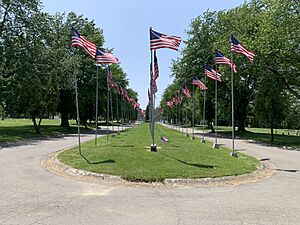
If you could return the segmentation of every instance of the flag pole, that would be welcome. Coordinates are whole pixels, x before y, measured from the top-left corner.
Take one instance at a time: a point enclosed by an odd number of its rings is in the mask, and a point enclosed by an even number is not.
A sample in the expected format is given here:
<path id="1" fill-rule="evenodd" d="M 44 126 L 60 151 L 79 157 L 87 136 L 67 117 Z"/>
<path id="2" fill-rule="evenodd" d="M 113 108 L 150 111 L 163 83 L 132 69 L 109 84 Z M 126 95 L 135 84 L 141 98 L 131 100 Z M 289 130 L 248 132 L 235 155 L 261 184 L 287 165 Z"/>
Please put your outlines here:
<path id="1" fill-rule="evenodd" d="M 151 115 L 152 113 L 151 117 L 152 127 L 151 131 L 152 135 L 152 140 L 151 151 L 152 151 L 156 152 L 157 150 L 156 144 L 154 142 L 154 127 L 155 129 L 154 120 L 154 113 L 155 103 L 153 89 L 152 87 L 153 83 L 153 49 L 152 51 L 150 47 L 151 56 L 151 60 L 150 77 L 151 75 L 150 81 L 151 79 L 150 86 L 151 102 L 152 106 Z M 150 34 L 152 29 L 150 26 Z"/>
<path id="2" fill-rule="evenodd" d="M 111 114 L 111 119 L 112 119 L 111 123 L 112 133 L 112 137 L 115 137 L 114 131 L 113 120 L 114 120 L 113 113 L 113 106 L 112 97 L 113 93 L 112 92 L 112 88 L 110 88 L 110 100 Z"/>
<path id="3" fill-rule="evenodd" d="M 121 96 L 121 111 L 122 115 L 121 113 L 122 121 L 121 119 L 122 123 L 122 130 L 121 128 L 122 132 L 124 128 L 124 121 L 125 123 L 124 116 L 124 96 Z"/>
<path id="4" fill-rule="evenodd" d="M 214 123 L 215 127 L 214 125 L 215 129 L 215 143 L 213 144 L 213 148 L 214 148 L 218 149 L 219 147 L 217 135 L 217 113 L 218 115 L 217 111 L 218 113 L 217 109 L 218 111 L 217 106 L 218 106 L 217 103 L 217 95 L 218 85 L 217 76 L 216 74 L 215 85 L 215 125 Z M 217 71 L 217 67 L 215 67 L 216 72 Z"/>
<path id="5" fill-rule="evenodd" d="M 76 105 L 77 121 L 78 138 L 78 141 L 79 153 L 81 156 L 81 149 L 80 132 L 80 121 L 79 110 L 78 95 L 77 78 L 76 70 L 75 57 L 75 48 L 73 48 L 73 59 L 74 57 L 73 64 L 74 81 L 75 83 L 75 91 Z"/>
<path id="6" fill-rule="evenodd" d="M 108 141 L 108 126 L 109 120 L 108 122 L 109 118 L 109 86 L 108 82 L 109 70 L 109 64 L 107 67 L 107 102 L 106 117 L 107 128 L 106 133 L 107 139 Z"/>
<path id="7" fill-rule="evenodd" d="M 151 97 L 152 99 L 151 94 L 151 90 L 150 92 L 148 106 L 148 113 L 149 121 L 149 125 L 151 136 L 152 138 L 152 102 Z M 152 85 L 150 80 L 150 82 L 150 88 Z M 150 79 L 151 81 L 151 78 Z"/>
<path id="8" fill-rule="evenodd" d="M 233 66 L 231 66 L 231 97 L 232 103 L 231 101 L 232 109 L 232 152 L 229 154 L 234 157 L 238 157 L 236 151 L 235 153 L 235 148 L 234 144 L 235 140 L 235 130 L 234 113 L 234 87 L 233 70 Z M 231 60 L 233 64 L 233 54 L 231 51 Z"/>
<path id="9" fill-rule="evenodd" d="M 117 134 L 120 134 L 119 125 L 119 108 L 118 110 L 119 106 L 119 102 L 118 104 L 119 100 L 119 96 L 117 92 L 116 94 L 116 109 L 117 117 L 117 121 L 118 125 L 117 123 L 118 129 Z"/>
<path id="10" fill-rule="evenodd" d="M 171 122 L 172 120 L 171 124 L 173 127 L 174 129 L 174 113 L 173 106 L 172 104 L 172 109 L 171 118 Z"/>
<path id="11" fill-rule="evenodd" d="M 205 117 L 206 103 L 206 90 L 204 90 L 203 95 L 204 93 L 203 111 L 203 118 L 202 116 L 203 122 L 203 128 L 202 126 L 203 130 L 203 136 L 201 142 L 201 143 L 205 143 L 205 137 L 204 133 L 205 125 Z M 206 84 L 207 79 L 205 75 L 205 86 Z"/>
<path id="12" fill-rule="evenodd" d="M 192 135 L 191 139 L 194 140 L 195 139 L 194 135 L 194 131 L 195 127 L 194 129 L 195 125 L 195 114 L 194 103 L 195 89 L 193 84 L 193 101 L 192 99 L 193 103 L 193 118 L 192 122 L 193 126 L 192 131 Z"/>
<path id="13" fill-rule="evenodd" d="M 177 129 L 175 129 L 180 131 L 179 122 L 179 105 L 177 102 L 176 109 L 176 115 L 177 113 L 176 118 Z M 177 100 L 178 102 L 178 97 Z"/>
<path id="14" fill-rule="evenodd" d="M 96 107 L 95 123 L 96 128 L 95 131 L 95 146 L 97 146 L 97 141 L 98 125 L 98 66 L 96 63 L 96 105 L 95 103 Z"/>
<path id="15" fill-rule="evenodd" d="M 181 130 L 182 134 L 184 134 L 184 130 L 183 125 L 184 127 L 183 122 L 183 104 L 181 101 L 180 110 L 180 123 L 182 127 L 181 126 Z"/>
<path id="16" fill-rule="evenodd" d="M 186 111 L 185 109 L 186 115 L 185 121 L 186 125 L 186 137 L 189 137 L 188 128 L 188 123 L 187 110 L 188 103 L 188 99 L 187 98 L 186 105 Z"/>

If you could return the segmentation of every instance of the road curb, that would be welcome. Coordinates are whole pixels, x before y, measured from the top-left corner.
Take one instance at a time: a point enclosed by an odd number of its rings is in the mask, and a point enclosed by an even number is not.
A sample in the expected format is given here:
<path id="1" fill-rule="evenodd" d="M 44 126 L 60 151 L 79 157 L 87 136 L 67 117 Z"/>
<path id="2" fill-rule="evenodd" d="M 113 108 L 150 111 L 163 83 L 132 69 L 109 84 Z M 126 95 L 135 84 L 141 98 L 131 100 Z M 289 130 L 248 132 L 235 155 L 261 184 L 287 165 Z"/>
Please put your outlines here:
<path id="1" fill-rule="evenodd" d="M 133 182 L 122 179 L 120 176 L 116 176 L 105 174 L 96 173 L 83 170 L 80 170 L 64 164 L 59 161 L 57 157 L 59 153 L 60 153 L 66 150 L 63 150 L 49 154 L 46 158 L 42 159 L 41 164 L 49 171 L 56 174 L 66 177 L 78 180 L 106 184 L 113 184 L 117 185 L 155 187 L 166 188 L 170 187 L 177 188 L 183 188 L 206 187 L 217 187 L 236 186 L 260 181 L 269 177 L 274 174 L 274 166 L 269 162 L 261 162 L 260 166 L 254 171 L 250 173 L 241 175 L 212 178 L 186 179 L 166 179 L 162 182 Z"/>

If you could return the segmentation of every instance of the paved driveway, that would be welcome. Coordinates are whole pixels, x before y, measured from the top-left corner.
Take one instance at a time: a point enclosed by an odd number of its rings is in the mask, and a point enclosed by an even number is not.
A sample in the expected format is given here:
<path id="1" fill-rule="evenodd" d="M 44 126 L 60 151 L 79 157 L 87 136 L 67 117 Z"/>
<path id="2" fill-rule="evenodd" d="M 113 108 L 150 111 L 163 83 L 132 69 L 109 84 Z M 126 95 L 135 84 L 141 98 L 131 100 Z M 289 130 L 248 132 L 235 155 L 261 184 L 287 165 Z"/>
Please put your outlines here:
<path id="1" fill-rule="evenodd" d="M 276 169 L 275 175 L 262 181 L 234 187 L 190 188 L 167 188 L 133 187 L 120 185 L 88 183 L 67 178 L 51 173 L 41 166 L 40 161 L 50 153 L 62 149 L 75 145 L 77 141 L 75 136 L 69 136 L 44 140 L 27 141 L 15 146 L 4 147 L 0 149 L 0 163 L 1 167 L 0 174 L 0 224 L 54 224 L 58 225 L 69 224 L 76 225 L 85 224 L 117 225 L 121 224 L 132 225 L 173 225 L 180 224 L 184 225 L 215 224 L 233 225 L 237 224 L 300 225 L 300 170 L 300 152 L 283 150 L 275 147 L 266 147 L 240 140 L 236 141 L 236 147 L 246 153 L 261 159 L 267 159 L 275 165 Z M 220 139 L 220 144 L 231 144 L 231 140 Z M 87 140 L 92 139 L 94 135 L 84 135 L 82 139 Z"/>

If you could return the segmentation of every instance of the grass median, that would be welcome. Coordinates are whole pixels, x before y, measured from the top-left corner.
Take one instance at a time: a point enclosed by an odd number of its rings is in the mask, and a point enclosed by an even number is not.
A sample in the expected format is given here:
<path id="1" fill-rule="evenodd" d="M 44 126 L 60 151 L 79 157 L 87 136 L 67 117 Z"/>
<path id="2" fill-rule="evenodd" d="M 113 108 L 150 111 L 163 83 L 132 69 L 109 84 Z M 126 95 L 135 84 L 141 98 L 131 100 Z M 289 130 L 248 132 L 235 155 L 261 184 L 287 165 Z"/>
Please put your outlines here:
<path id="1" fill-rule="evenodd" d="M 230 149 L 223 147 L 219 150 L 213 149 L 211 143 L 200 143 L 199 140 L 192 140 L 183 136 L 181 133 L 171 130 L 160 125 L 156 125 L 155 134 L 155 141 L 158 146 L 158 152 L 151 152 L 150 149 L 151 140 L 149 124 L 145 123 L 133 129 L 128 130 L 115 137 L 110 137 L 108 141 L 104 138 L 99 138 L 96 148 L 93 141 L 82 144 L 82 155 L 79 154 L 77 147 L 67 150 L 59 154 L 58 158 L 62 162 L 75 168 L 93 172 L 120 176 L 124 179 L 131 181 L 162 181 L 167 178 L 192 178 L 219 177 L 249 173 L 255 170 L 259 163 L 255 158 L 241 154 L 236 158 L 229 156 Z M 161 136 L 168 138 L 168 142 L 163 144 L 160 140 Z"/>

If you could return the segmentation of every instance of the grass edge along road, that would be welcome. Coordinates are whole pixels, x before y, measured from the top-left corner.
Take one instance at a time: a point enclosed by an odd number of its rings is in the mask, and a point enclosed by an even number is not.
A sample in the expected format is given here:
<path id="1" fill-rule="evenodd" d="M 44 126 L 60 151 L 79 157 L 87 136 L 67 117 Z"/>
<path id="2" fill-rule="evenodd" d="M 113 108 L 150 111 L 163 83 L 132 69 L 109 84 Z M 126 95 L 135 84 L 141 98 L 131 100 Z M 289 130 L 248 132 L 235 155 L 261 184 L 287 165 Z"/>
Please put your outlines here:
<path id="1" fill-rule="evenodd" d="M 300 136 L 297 135 L 296 130 L 275 129 L 274 138 L 274 143 L 271 143 L 270 139 L 271 139 L 270 129 L 264 128 L 246 128 L 246 131 L 235 131 L 235 138 L 238 139 L 252 140 L 257 142 L 264 143 L 269 144 L 267 145 L 282 147 L 286 148 L 290 150 L 300 150 Z M 231 132 L 231 127 L 219 126 L 218 127 L 218 135 L 221 137 L 231 138 L 232 133 Z M 214 135 L 214 133 L 210 132 L 211 130 L 209 129 L 204 130 L 211 133 L 209 134 Z M 202 130 L 202 128 L 197 127 L 196 129 L 198 130 Z"/>
<path id="2" fill-rule="evenodd" d="M 32 138 L 37 138 L 51 136 L 55 136 L 59 135 L 77 133 L 77 126 L 74 120 L 69 120 L 70 124 L 70 128 L 65 128 L 60 126 L 60 119 L 43 119 L 41 126 L 41 135 L 36 132 L 30 119 L 6 119 L 0 122 L 0 143 L 20 141 Z M 90 130 L 81 126 L 82 131 Z"/>
<path id="3" fill-rule="evenodd" d="M 158 146 L 158 152 L 150 152 L 151 139 L 149 125 L 147 122 L 132 129 L 125 131 L 113 138 L 111 136 L 108 141 L 104 138 L 99 138 L 97 147 L 95 147 L 93 140 L 82 144 L 82 150 L 83 158 L 78 152 L 78 147 L 71 148 L 59 154 L 58 159 L 63 163 L 71 166 L 75 168 L 98 173 L 114 175 L 120 175 L 124 180 L 135 181 L 143 181 L 147 182 L 156 181 L 162 181 L 167 178 L 193 178 L 216 177 L 245 174 L 254 171 L 260 163 L 255 158 L 238 153 L 240 158 L 229 157 L 230 149 L 222 146 L 219 150 L 213 149 L 211 143 L 200 143 L 199 140 L 191 140 L 178 132 L 167 128 L 160 125 L 156 125 L 155 136 L 155 141 Z M 161 136 L 167 137 L 170 141 L 163 144 L 160 140 Z"/>

